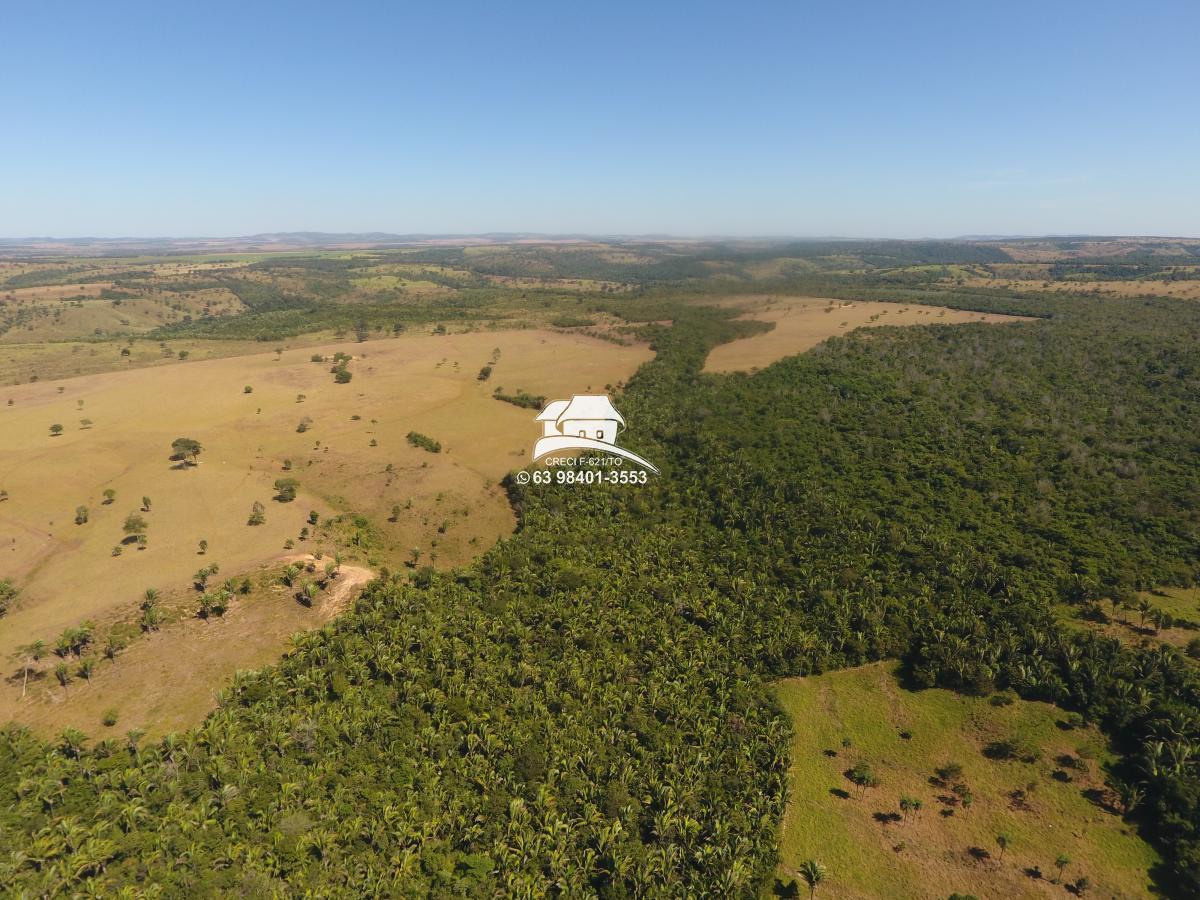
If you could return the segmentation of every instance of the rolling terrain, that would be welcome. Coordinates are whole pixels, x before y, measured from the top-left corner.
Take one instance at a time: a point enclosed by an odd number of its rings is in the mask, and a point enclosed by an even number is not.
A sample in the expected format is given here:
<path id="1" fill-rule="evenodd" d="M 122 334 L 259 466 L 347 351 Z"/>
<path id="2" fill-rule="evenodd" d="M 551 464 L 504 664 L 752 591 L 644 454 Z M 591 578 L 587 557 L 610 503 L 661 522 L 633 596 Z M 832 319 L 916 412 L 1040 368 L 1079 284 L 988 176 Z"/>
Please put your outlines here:
<path id="1" fill-rule="evenodd" d="M 52 244 L 9 248 L 0 273 L 0 640 L 7 671 L 0 692 L 0 792 L 0 886 L 19 895 L 158 889 L 169 895 L 411 895 L 786 896 L 879 896 L 1193 896 L 1200 887 L 1200 671 L 1190 653 L 1200 559 L 1199 308 L 1186 292 L 1196 281 L 1196 242 L 1166 239 L 996 239 L 969 241 L 400 240 L 364 235 L 167 244 Z M 662 470 L 645 485 L 522 485 L 509 474 L 526 466 L 542 398 L 607 392 L 629 425 L 622 438 Z"/>

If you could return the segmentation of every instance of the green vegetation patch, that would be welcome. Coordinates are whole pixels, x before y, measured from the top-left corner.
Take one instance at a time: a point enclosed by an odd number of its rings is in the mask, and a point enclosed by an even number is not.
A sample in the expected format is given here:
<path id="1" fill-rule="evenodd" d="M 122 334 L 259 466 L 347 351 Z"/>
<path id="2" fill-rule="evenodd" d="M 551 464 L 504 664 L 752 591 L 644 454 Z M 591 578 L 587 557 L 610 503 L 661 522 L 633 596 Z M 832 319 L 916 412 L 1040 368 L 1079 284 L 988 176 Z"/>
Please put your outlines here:
<path id="1" fill-rule="evenodd" d="M 980 896 L 1019 896 L 1034 893 L 1040 881 L 1087 879 L 1096 895 L 1134 897 L 1150 891 L 1149 870 L 1160 861 L 1153 849 L 1136 835 L 1136 826 L 1121 817 L 1121 797 L 1105 783 L 1113 757 L 1100 733 L 1057 707 L 1004 696 L 972 697 L 940 689 L 912 692 L 897 684 L 894 665 L 877 665 L 780 683 L 775 693 L 794 725 L 788 807 L 782 832 L 780 878 L 785 885 L 796 877 L 804 860 L 813 859 L 825 865 L 827 886 L 836 896 L 945 897 L 955 892 Z M 872 774 L 873 785 L 861 790 L 850 777 L 857 766 Z M 1063 855 L 1071 860 L 1059 870 L 1055 863 Z"/>

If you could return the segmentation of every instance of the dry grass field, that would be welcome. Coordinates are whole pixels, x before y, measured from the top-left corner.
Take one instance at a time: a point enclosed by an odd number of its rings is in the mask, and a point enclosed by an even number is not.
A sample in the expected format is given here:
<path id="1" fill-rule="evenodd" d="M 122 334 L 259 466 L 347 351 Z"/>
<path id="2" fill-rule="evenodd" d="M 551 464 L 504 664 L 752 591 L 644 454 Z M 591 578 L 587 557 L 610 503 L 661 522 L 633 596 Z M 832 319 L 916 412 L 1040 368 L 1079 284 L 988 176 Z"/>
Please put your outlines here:
<path id="1" fill-rule="evenodd" d="M 361 343 L 352 342 L 174 364 L 9 387 L 0 396 L 0 514 L 0 578 L 11 578 L 22 593 L 0 624 L 0 660 L 10 661 L 21 647 L 41 638 L 51 645 L 65 629 L 126 614 L 148 587 L 170 594 L 187 591 L 194 572 L 205 564 L 219 563 L 221 579 L 246 573 L 279 559 L 289 540 L 296 544 L 312 510 L 323 519 L 342 512 L 363 518 L 346 530 L 369 529 L 376 562 L 398 569 L 407 562 L 449 565 L 465 562 L 514 526 L 511 510 L 497 482 L 506 472 L 525 463 L 537 433 L 533 412 L 491 398 L 496 386 L 563 397 L 619 383 L 652 355 L 644 345 L 623 346 L 581 335 L 533 330 L 405 337 Z M 278 653 L 280 638 L 296 630 L 290 622 L 283 631 L 258 624 L 242 637 L 245 653 L 225 669 L 261 663 L 263 645 Z M 183 468 L 170 459 L 172 442 L 176 437 L 192 437 L 204 446 L 196 466 Z M 136 512 L 148 522 L 146 549 L 124 542 L 123 522 Z M 333 353 L 350 354 L 351 383 L 337 385 L 330 371 Z M 300 483 L 293 502 L 273 501 L 275 480 L 289 477 Z M 413 447 L 405 437 L 414 430 L 442 442 L 440 454 Z M 247 524 L 255 501 L 266 507 L 263 525 Z M 491 380 L 478 381 L 479 370 L 494 360 Z M 87 522 L 74 523 L 79 506 L 87 506 Z M 209 541 L 206 555 L 197 554 L 200 540 Z M 62 700 L 55 686 L 47 703 Z"/>
<path id="2" fill-rule="evenodd" d="M 998 323 L 1024 321 L 1021 317 L 949 309 L 911 304 L 835 300 L 809 297 L 760 296 L 731 298 L 727 303 L 745 309 L 744 318 L 773 323 L 770 331 L 718 346 L 710 351 L 704 371 L 720 373 L 756 370 L 785 357 L 806 351 L 830 337 L 847 333 L 855 328 L 891 325 Z"/>
<path id="3" fill-rule="evenodd" d="M 1071 723 L 1066 713 L 1048 704 L 1016 700 L 997 706 L 991 698 L 970 697 L 938 689 L 912 693 L 899 687 L 890 662 L 780 683 L 776 693 L 795 727 L 789 801 L 783 824 L 780 877 L 786 885 L 804 860 L 815 859 L 828 869 L 817 895 L 828 900 L 866 900 L 870 898 L 944 898 L 956 893 L 984 898 L 1070 898 L 1067 885 L 1084 876 L 1090 884 L 1089 897 L 1138 898 L 1150 895 L 1147 872 L 1158 861 L 1155 853 L 1116 812 L 1101 769 L 1111 757 L 1098 730 Z M 879 784 L 861 791 L 844 773 L 861 762 L 870 767 Z M 1015 740 L 1023 758 L 998 758 L 996 742 Z M 953 777 L 939 779 L 935 770 L 954 762 L 962 769 Z M 1059 884 L 1055 862 L 1060 853 L 1070 858 Z M 919 810 L 901 810 L 901 797 L 921 801 Z M 1003 834 L 1010 840 L 1003 853 L 996 837 Z"/>
<path id="4" fill-rule="evenodd" d="M 1060 293 L 1087 294 L 1102 294 L 1106 296 L 1125 297 L 1161 296 L 1200 301 L 1200 278 L 1183 280 L 1149 279 L 1127 280 L 1061 281 L 1045 281 L 1041 279 L 1019 279 L 973 277 L 964 279 L 961 283 L 969 287 L 1019 291 L 1023 292 L 1052 291 Z"/>
<path id="5" fill-rule="evenodd" d="M 375 573 L 364 566 L 343 565 L 328 589 L 319 595 L 311 607 L 297 602 L 293 591 L 279 581 L 280 565 L 264 566 L 250 576 L 253 587 L 246 595 L 238 594 L 222 615 L 201 619 L 195 615 L 198 593 L 181 589 L 161 598 L 158 608 L 164 612 L 164 624 L 156 631 L 142 633 L 136 623 L 140 612 L 134 602 L 98 621 L 96 631 L 101 644 L 109 633 L 123 635 L 129 644 L 111 661 L 98 652 L 65 658 L 74 675 L 68 684 L 60 684 L 53 670 L 60 657 L 47 653 L 48 665 L 26 685 L 10 675 L 0 694 L 0 720 L 17 720 L 48 736 L 70 727 L 99 737 L 125 734 L 135 728 L 151 739 L 197 725 L 217 704 L 220 692 L 236 672 L 271 664 L 290 647 L 291 635 L 322 626 L 349 605 Z M 89 658 L 96 662 L 89 678 L 80 675 L 77 666 Z M 108 725 L 108 715 L 117 721 Z"/>

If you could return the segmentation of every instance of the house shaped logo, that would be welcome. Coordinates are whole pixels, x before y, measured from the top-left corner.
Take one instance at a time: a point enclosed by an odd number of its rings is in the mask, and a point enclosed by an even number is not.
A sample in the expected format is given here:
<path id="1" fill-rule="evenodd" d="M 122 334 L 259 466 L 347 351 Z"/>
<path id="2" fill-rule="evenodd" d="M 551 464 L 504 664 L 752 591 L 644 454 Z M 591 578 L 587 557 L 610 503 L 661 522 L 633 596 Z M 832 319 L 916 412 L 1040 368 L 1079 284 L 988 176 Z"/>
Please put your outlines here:
<path id="1" fill-rule="evenodd" d="M 619 431 L 625 427 L 625 421 L 606 395 L 575 395 L 569 400 L 555 400 L 550 402 L 535 419 L 543 425 L 543 435 L 534 446 L 533 459 L 537 460 L 549 454 L 569 450 L 595 450 L 615 455 L 637 463 L 657 474 L 659 470 L 645 459 L 616 445 L 616 438 Z"/>

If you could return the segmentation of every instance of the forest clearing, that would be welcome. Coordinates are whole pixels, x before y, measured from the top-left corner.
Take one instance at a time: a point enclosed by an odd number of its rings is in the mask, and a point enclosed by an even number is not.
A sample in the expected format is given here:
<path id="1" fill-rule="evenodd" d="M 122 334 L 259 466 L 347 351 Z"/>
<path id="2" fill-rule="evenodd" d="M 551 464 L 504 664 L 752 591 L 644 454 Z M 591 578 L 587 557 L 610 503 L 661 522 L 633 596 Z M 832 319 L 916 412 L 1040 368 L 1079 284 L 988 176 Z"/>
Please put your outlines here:
<path id="1" fill-rule="evenodd" d="M 878 664 L 779 683 L 776 696 L 794 723 L 789 804 L 784 817 L 780 874 L 785 884 L 798 877 L 801 892 L 808 892 L 799 871 L 809 858 L 828 868 L 819 894 L 840 900 L 894 896 L 1071 897 L 1081 877 L 1096 897 L 1143 898 L 1151 888 L 1146 873 L 1159 858 L 1120 814 L 1120 798 L 1106 784 L 1105 768 L 1114 759 L 1099 731 L 1055 707 L 1001 693 L 988 697 L 969 697 L 941 689 L 906 691 L 897 681 L 896 664 Z"/>
<path id="2" fill-rule="evenodd" d="M 770 330 L 719 345 L 710 351 L 703 371 L 718 373 L 756 370 L 791 355 L 807 351 L 831 337 L 845 334 L 857 328 L 870 327 L 976 323 L 999 324 L 1029 320 L 1024 317 L 921 305 L 792 296 L 753 296 L 729 298 L 724 304 L 746 309 L 742 316 L 748 320 L 771 323 Z"/>
<path id="3" fill-rule="evenodd" d="M 493 398 L 496 388 L 530 391 L 601 390 L 628 377 L 650 354 L 645 347 L 550 331 L 528 330 L 445 335 L 410 335 L 388 340 L 333 344 L 13 386 L 0 399 L 0 490 L 0 545 L 4 575 L 20 588 L 0 630 L 0 657 L 13 662 L 34 641 L 53 642 L 68 629 L 127 618 L 148 587 L 165 593 L 186 591 L 197 569 L 217 563 L 222 581 L 272 564 L 293 548 L 328 552 L 364 528 L 373 535 L 373 565 L 459 565 L 471 559 L 513 528 L 515 518 L 498 482 L 507 471 L 524 463 L 537 432 L 531 411 Z M 267 661 L 296 626 L 285 610 L 274 625 L 262 621 L 242 632 L 237 660 Z M 19 705 L 3 704 L 20 721 L 28 704 L 57 702 L 66 688 L 48 677 Z M 436 436 L 443 449 L 432 454 L 405 439 L 412 431 Z M 229 667 L 204 665 L 192 676 L 202 695 L 218 687 L 204 673 Z M 172 443 L 181 436 L 199 443 L 197 456 L 179 459 Z M 34 712 L 28 719 L 58 722 L 64 717 Z M 133 680 L 138 653 L 122 666 Z M 20 694 L 20 684 L 8 683 L 5 695 Z M 480 380 L 484 365 L 494 374 Z"/>

